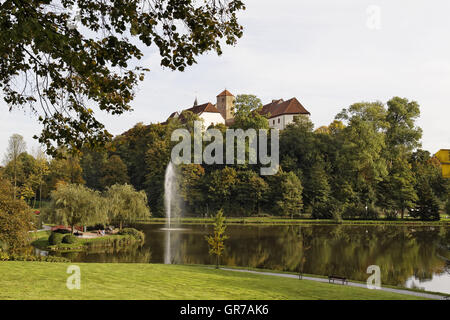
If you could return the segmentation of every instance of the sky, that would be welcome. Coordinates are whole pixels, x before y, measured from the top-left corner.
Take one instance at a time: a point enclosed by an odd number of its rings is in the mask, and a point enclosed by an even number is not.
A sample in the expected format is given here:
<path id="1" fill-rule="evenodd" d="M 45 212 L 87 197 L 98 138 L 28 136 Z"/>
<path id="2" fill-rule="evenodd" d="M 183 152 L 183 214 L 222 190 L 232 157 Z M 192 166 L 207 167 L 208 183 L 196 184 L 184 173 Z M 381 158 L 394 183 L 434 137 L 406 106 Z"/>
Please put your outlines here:
<path id="1" fill-rule="evenodd" d="M 398 0 L 392 1 L 338 0 L 244 0 L 248 9 L 239 14 L 240 22 L 244 27 L 244 35 L 235 46 L 225 47 L 221 56 L 211 53 L 198 57 L 198 63 L 182 72 L 161 68 L 159 57 L 154 48 L 146 48 L 143 65 L 151 70 L 140 84 L 132 104 L 134 111 L 121 116 L 97 115 L 111 133 L 117 135 L 129 129 L 139 122 L 147 124 L 165 121 L 172 112 L 191 107 L 196 97 L 199 103 L 216 102 L 216 96 L 225 88 L 234 94 L 255 94 L 266 104 L 273 99 L 296 97 L 311 114 L 311 118 L 316 128 L 331 123 L 338 112 L 356 102 L 365 101 L 386 101 L 395 96 L 405 97 L 418 102 L 421 107 L 421 116 L 417 123 L 423 130 L 423 148 L 433 153 L 443 148 L 450 149 L 450 18 L 450 0 Z M 9 137 L 15 133 L 24 135 L 29 151 L 39 145 L 31 136 L 40 133 L 41 127 L 30 114 L 22 110 L 9 113 L 5 102 L 0 101 L 0 159 L 6 150 Z"/>

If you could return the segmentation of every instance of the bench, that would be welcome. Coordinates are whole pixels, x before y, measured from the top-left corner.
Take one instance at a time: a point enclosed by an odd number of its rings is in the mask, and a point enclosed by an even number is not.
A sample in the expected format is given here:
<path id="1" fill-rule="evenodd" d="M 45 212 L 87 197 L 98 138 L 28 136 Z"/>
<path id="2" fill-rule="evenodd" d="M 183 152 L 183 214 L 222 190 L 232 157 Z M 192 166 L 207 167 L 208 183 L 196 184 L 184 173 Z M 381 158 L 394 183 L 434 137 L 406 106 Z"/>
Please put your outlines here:
<path id="1" fill-rule="evenodd" d="M 346 278 L 344 277 L 333 275 L 329 275 L 331 276 L 328 276 L 329 283 L 331 283 L 331 280 L 334 284 L 335 282 L 336 281 L 341 281 L 343 285 L 344 284 L 348 284 L 348 282 Z"/>

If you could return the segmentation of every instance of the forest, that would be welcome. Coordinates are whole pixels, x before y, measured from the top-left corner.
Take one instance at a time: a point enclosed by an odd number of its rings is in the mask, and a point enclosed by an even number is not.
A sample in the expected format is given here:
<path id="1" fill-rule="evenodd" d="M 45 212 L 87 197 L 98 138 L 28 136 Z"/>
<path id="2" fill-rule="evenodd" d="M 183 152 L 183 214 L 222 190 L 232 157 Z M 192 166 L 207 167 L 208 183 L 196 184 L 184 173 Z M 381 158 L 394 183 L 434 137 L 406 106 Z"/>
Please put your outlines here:
<path id="1" fill-rule="evenodd" d="M 343 109 L 329 125 L 316 128 L 308 117 L 300 116 L 280 134 L 280 167 L 276 175 L 261 177 L 259 165 L 211 165 L 191 164 L 178 166 L 180 200 L 177 206 L 184 216 L 212 216 L 221 208 L 227 216 L 277 216 L 293 218 L 335 219 L 361 219 L 366 220 L 415 218 L 423 220 L 440 220 L 440 214 L 450 214 L 450 182 L 442 177 L 439 161 L 428 151 L 421 149 L 422 130 L 415 124 L 421 113 L 418 103 L 405 98 L 395 97 L 386 102 L 360 102 Z M 37 210 L 50 199 L 51 192 L 63 184 L 80 184 L 92 190 L 102 192 L 116 184 L 130 184 L 138 191 L 145 191 L 152 216 L 164 217 L 164 178 L 171 151 L 176 142 L 171 141 L 171 133 L 178 128 L 185 128 L 192 132 L 194 121 L 200 119 L 194 114 L 187 112 L 182 117 L 162 123 L 138 124 L 122 134 L 111 138 L 104 147 L 93 150 L 86 147 L 77 152 L 59 147 L 59 156 L 49 158 L 41 149 L 28 153 L 22 137 L 17 134 L 11 137 L 0 176 L 10 181 L 15 194 Z M 246 129 L 269 129 L 268 119 L 257 112 L 262 106 L 261 100 L 253 95 L 238 95 L 235 106 L 235 121 L 232 127 Z M 227 127 L 217 124 L 216 129 L 224 131 Z"/>

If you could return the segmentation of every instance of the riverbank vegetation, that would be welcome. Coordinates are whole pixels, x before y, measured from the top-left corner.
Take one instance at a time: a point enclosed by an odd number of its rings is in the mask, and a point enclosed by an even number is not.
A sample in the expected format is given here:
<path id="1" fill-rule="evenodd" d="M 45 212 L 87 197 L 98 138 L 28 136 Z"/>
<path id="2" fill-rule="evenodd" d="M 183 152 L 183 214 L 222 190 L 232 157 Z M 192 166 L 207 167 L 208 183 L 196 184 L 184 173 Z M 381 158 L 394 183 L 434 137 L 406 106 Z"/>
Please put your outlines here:
<path id="1" fill-rule="evenodd" d="M 325 299 L 329 300 L 354 299 L 368 300 L 375 299 L 401 300 L 406 299 L 422 299 L 417 297 L 395 293 L 304 280 L 300 280 L 220 270 L 216 270 L 210 267 L 196 266 L 141 264 L 78 263 L 81 273 L 81 290 L 68 290 L 65 285 L 68 277 L 66 271 L 69 264 L 59 263 L 45 264 L 37 262 L 32 264 L 20 262 L 1 262 L 0 267 L 0 272 L 3 276 L 0 280 L 1 289 L 0 299 L 40 299 L 157 299 L 165 300 L 172 299 L 219 299 L 278 300 L 293 299 L 297 300 L 306 299 Z"/>
<path id="2" fill-rule="evenodd" d="M 34 236 L 34 240 L 31 244 L 35 247 L 42 250 L 53 251 L 77 251 L 90 250 L 98 248 L 107 248 L 112 247 L 117 248 L 135 244 L 143 244 L 145 240 L 145 234 L 142 232 L 132 228 L 125 228 L 118 233 L 95 238 L 78 238 L 69 234 L 63 234 L 56 232 L 43 231 L 37 232 Z M 73 237 L 71 242 L 63 240 L 68 237 Z M 56 237 L 59 240 L 55 240 Z"/>
<path id="3" fill-rule="evenodd" d="M 180 200 L 174 202 L 173 215 L 183 212 L 183 216 L 209 217 L 222 208 L 226 217 L 260 217 L 265 215 L 283 218 L 303 219 L 307 218 L 339 221 L 346 220 L 389 220 L 410 219 L 432 221 L 450 215 L 449 180 L 442 177 L 439 161 L 427 151 L 420 149 L 422 130 L 415 124 L 421 112 L 417 103 L 404 98 L 394 97 L 385 104 L 378 102 L 366 102 L 356 103 L 341 111 L 330 125 L 316 128 L 308 117 L 299 117 L 280 134 L 280 170 L 274 176 L 260 176 L 260 165 L 208 165 L 194 164 L 178 166 Z M 107 192 L 114 185 L 130 184 L 136 191 L 145 192 L 150 209 L 156 217 L 164 217 L 164 176 L 174 142 L 169 139 L 176 128 L 186 128 L 192 131 L 193 121 L 198 119 L 197 115 L 186 113 L 182 124 L 179 119 L 173 119 L 163 124 L 138 125 L 111 140 L 107 148 L 93 151 L 85 149 L 78 156 L 65 152 L 66 158 L 43 159 L 39 152 L 33 156 L 25 152 L 20 153 L 1 170 L 6 178 L 14 182 L 14 191 L 32 206 L 40 205 L 51 199 L 51 194 L 62 184 L 83 185 L 94 192 Z M 234 128 L 255 129 L 268 128 L 268 119 L 258 114 L 261 102 L 256 96 L 240 95 L 237 99 Z M 121 210 L 116 208 L 114 216 L 119 220 Z M 224 133 L 225 126 L 216 126 Z"/>

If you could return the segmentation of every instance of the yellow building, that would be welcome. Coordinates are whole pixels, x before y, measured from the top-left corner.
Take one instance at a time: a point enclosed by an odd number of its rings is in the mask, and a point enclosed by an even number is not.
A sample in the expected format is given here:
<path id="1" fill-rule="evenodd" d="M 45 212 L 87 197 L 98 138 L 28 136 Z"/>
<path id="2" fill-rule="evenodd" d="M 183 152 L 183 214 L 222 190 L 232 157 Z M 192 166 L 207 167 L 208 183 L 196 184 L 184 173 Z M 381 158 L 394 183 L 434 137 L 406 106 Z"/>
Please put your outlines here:
<path id="1" fill-rule="evenodd" d="M 450 178 L 450 149 L 442 149 L 435 154 L 436 158 L 440 161 L 442 168 L 442 173 L 444 178 Z"/>

